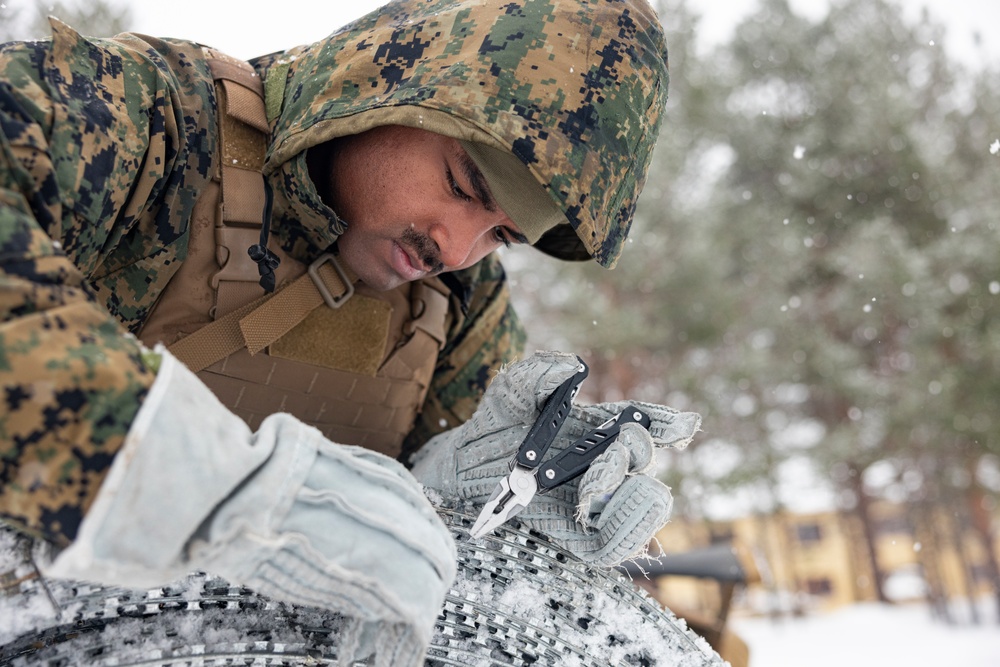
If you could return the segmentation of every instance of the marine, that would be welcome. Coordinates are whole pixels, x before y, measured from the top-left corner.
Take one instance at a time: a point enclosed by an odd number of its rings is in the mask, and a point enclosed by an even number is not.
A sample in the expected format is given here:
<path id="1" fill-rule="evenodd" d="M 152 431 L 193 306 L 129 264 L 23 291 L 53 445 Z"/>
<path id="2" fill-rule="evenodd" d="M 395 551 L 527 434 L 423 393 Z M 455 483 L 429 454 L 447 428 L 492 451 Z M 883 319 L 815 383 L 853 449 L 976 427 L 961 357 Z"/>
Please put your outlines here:
<path id="1" fill-rule="evenodd" d="M 643 0 L 398 0 L 345 26 L 324 40 L 243 63 L 194 42 L 127 34 L 108 39 L 87 38 L 53 19 L 51 39 L 0 46 L 0 375 L 2 379 L 0 513 L 6 522 L 57 546 L 52 575 L 147 586 L 201 567 L 286 601 L 327 607 L 354 618 L 354 655 L 375 654 L 379 664 L 418 664 L 439 603 L 454 574 L 454 546 L 420 485 L 474 497 L 493 485 L 480 455 L 468 458 L 496 415 L 525 400 L 540 403 L 574 366 L 572 355 L 536 355 L 493 377 L 521 354 L 525 335 L 511 304 L 497 248 L 523 242 L 561 259 L 593 259 L 610 269 L 622 251 L 662 119 L 668 80 L 660 20 Z M 605 565 L 638 550 L 669 514 L 669 492 L 647 475 L 650 456 L 635 456 L 662 443 L 675 412 L 651 409 L 662 419 L 621 439 L 629 446 L 616 453 L 636 485 L 619 478 L 606 492 L 621 495 L 601 524 L 567 521 L 565 507 L 536 520 Z M 506 424 L 488 437 L 491 466 L 517 447 L 517 425 Z M 608 418 L 606 406 L 580 410 L 580 430 Z M 427 341 L 411 358 L 398 354 L 419 329 Z M 395 460 L 420 450 L 417 478 Z M 286 316 L 301 290 L 309 304 Z M 324 387 L 321 405 L 309 404 L 315 384 Z M 288 385 L 312 378 L 294 399 Z M 384 416 L 402 405 L 398 421 Z"/>

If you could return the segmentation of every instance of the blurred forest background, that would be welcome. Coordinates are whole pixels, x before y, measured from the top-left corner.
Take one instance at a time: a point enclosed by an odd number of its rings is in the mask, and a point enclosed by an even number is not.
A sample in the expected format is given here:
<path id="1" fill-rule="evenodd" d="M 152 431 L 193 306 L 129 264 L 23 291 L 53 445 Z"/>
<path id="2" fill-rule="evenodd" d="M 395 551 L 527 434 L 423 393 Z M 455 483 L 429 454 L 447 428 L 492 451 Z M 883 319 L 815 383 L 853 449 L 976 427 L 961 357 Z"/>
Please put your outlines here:
<path id="1" fill-rule="evenodd" d="M 1000 485 L 1000 264 L 1000 68 L 985 57 L 979 67 L 955 61 L 942 47 L 944 26 L 930 17 L 908 21 L 897 5 L 886 0 L 837 0 L 818 21 L 796 15 L 785 0 L 762 0 L 758 10 L 741 22 L 728 42 L 696 52 L 697 20 L 687 2 L 662 0 L 659 10 L 667 28 L 672 76 L 668 114 L 628 246 L 617 268 L 609 273 L 592 264 L 540 263 L 532 250 L 514 250 L 505 257 L 531 348 L 575 350 L 593 367 L 586 388 L 593 399 L 633 398 L 701 412 L 705 429 L 686 452 L 670 455 L 665 475 L 676 496 L 675 515 L 697 521 L 747 514 L 778 514 L 812 498 L 861 520 L 877 585 L 881 586 L 869 507 L 880 499 L 903 504 L 913 533 L 922 536 L 920 558 L 931 558 L 937 542 L 949 540 L 927 523 L 933 508 L 947 510 L 961 529 L 975 534 L 992 561 L 986 575 L 1000 605 L 995 531 Z M 100 0 L 72 5 L 45 3 L 43 12 L 3 13 L 0 40 L 48 34 L 41 15 L 52 12 L 87 34 L 109 35 L 128 28 L 129 12 Z"/>
<path id="2" fill-rule="evenodd" d="M 785 0 L 767 0 L 738 26 L 732 39 L 706 54 L 695 52 L 696 21 L 685 2 L 666 0 L 659 11 L 668 29 L 672 78 L 666 120 L 626 252 L 610 274 L 592 263 L 570 266 L 537 261 L 524 251 L 508 257 L 516 302 L 530 332 L 529 347 L 575 350 L 591 363 L 591 397 L 644 399 L 702 413 L 704 431 L 686 451 L 670 457 L 666 479 L 675 492 L 675 516 L 703 521 L 743 514 L 777 514 L 821 496 L 834 510 L 855 515 L 864 527 L 878 598 L 883 599 L 870 505 L 880 499 L 905 504 L 912 534 L 922 536 L 919 559 L 930 561 L 946 536 L 929 523 L 933 507 L 950 512 L 959 528 L 973 532 L 991 558 L 986 574 L 1000 603 L 1000 583 L 994 537 L 1000 484 L 1000 136 L 1000 73 L 995 62 L 975 68 L 954 62 L 941 46 L 944 27 L 930 18 L 907 22 L 897 5 L 883 0 L 842 0 L 817 22 L 795 15 Z"/>
<path id="3" fill-rule="evenodd" d="M 81 0 L 68 2 L 40 0 L 33 3 L 8 4 L 0 2 L 0 43 L 11 40 L 18 40 L 47 38 L 50 34 L 47 16 L 52 15 L 58 17 L 84 35 L 103 36 L 111 36 L 130 29 L 132 19 L 130 9 L 105 0 Z"/>

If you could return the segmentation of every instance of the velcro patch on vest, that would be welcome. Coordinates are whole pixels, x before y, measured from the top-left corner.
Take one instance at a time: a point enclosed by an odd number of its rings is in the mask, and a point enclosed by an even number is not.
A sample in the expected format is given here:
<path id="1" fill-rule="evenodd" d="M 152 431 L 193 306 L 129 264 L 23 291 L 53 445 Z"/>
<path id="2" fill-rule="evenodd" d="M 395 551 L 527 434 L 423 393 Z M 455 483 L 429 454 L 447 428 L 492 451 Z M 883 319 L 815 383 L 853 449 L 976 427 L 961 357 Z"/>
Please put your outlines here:
<path id="1" fill-rule="evenodd" d="M 322 306 L 313 310 L 302 322 L 270 346 L 269 353 L 273 356 L 368 376 L 375 376 L 383 360 L 388 339 L 392 306 L 387 302 L 356 294 L 337 310 Z"/>

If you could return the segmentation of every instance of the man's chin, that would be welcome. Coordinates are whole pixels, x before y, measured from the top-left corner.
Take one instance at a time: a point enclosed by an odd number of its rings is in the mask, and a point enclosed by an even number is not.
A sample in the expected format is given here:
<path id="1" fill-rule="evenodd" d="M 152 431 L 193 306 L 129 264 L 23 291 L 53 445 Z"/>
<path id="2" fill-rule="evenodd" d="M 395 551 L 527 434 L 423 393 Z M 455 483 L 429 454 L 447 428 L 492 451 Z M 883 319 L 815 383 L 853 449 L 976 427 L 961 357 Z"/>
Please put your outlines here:
<path id="1" fill-rule="evenodd" d="M 363 284 L 369 288 L 376 291 L 383 292 L 397 288 L 405 282 L 402 278 L 392 275 L 380 275 L 375 272 L 367 271 L 368 272 L 355 270 L 355 273 Z"/>
<path id="2" fill-rule="evenodd" d="M 376 291 L 387 291 L 395 288 L 404 283 L 403 279 L 384 267 L 379 266 L 371 257 L 357 257 L 353 249 L 341 246 L 338 259 L 341 264 L 356 276 L 359 281 L 369 288 Z"/>

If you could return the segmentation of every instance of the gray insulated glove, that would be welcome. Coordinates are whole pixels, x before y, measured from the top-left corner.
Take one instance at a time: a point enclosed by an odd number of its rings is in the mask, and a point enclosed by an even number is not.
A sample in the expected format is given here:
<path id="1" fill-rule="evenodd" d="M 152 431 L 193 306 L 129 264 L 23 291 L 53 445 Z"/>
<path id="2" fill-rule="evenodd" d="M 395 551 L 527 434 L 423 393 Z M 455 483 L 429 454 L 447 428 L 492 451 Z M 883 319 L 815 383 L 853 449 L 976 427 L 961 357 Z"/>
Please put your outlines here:
<path id="1" fill-rule="evenodd" d="M 411 473 L 395 460 L 367 450 L 331 443 L 317 430 L 284 413 L 266 418 L 255 433 L 223 406 L 196 376 L 163 350 L 163 365 L 74 542 L 48 567 L 48 575 L 132 587 L 159 586 L 201 569 L 282 601 L 332 610 L 348 618 L 338 649 L 341 666 L 373 655 L 376 667 L 421 666 L 435 621 L 456 570 L 455 544 Z"/>
<path id="2" fill-rule="evenodd" d="M 650 540 L 669 518 L 673 500 L 668 488 L 649 474 L 655 463 L 656 447 L 684 448 L 700 427 L 699 415 L 643 402 L 620 402 L 574 407 L 545 458 L 550 459 L 574 441 L 633 404 L 652 419 L 648 430 L 636 424 L 625 424 L 617 440 L 579 478 L 536 497 L 517 518 L 588 563 L 608 568 L 645 551 Z M 510 366 L 493 380 L 474 416 L 462 426 L 432 438 L 415 456 L 412 472 L 421 483 L 448 496 L 485 504 L 500 480 L 510 472 L 510 462 L 553 391 L 580 369 L 575 355 L 543 351 Z"/>

